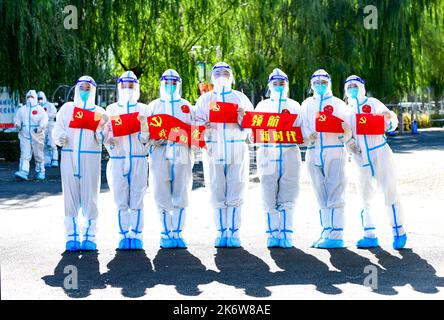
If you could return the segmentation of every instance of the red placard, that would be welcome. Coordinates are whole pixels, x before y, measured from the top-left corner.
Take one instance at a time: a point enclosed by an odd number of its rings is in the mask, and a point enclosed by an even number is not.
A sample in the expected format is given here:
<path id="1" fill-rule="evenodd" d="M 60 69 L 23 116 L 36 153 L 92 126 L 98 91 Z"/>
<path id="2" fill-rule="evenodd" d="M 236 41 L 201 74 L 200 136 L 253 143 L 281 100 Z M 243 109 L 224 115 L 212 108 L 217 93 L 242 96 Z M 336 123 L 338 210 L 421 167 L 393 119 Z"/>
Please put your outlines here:
<path id="1" fill-rule="evenodd" d="M 123 114 L 115 116 L 111 116 L 111 121 L 113 133 L 113 137 L 125 136 L 130 135 L 134 133 L 139 132 L 141 127 L 140 122 L 138 118 L 138 112 L 134 112 L 136 113 Z"/>
<path id="2" fill-rule="evenodd" d="M 148 123 L 150 135 L 150 138 L 155 139 L 162 139 L 171 141 L 190 146 L 192 145 L 201 147 L 201 148 L 205 147 L 205 142 L 203 133 L 205 129 L 205 126 L 192 126 L 172 116 L 165 114 L 160 114 L 148 117 Z"/>
<path id="3" fill-rule="evenodd" d="M 316 131 L 318 132 L 333 133 L 344 133 L 344 131 L 342 127 L 342 124 L 343 120 L 335 116 L 329 112 L 319 112 L 316 116 Z"/>
<path id="4" fill-rule="evenodd" d="M 242 124 L 242 128 L 263 129 L 289 130 L 292 128 L 298 116 L 297 114 L 281 113 L 252 112 L 246 112 L 244 116 Z"/>
<path id="5" fill-rule="evenodd" d="M 356 127 L 358 135 L 380 135 L 385 133 L 384 115 L 378 114 L 371 114 L 365 113 L 363 114 L 356 114 Z"/>
<path id="6" fill-rule="evenodd" d="M 212 101 L 210 104 L 209 121 L 215 123 L 238 123 L 238 104 L 233 103 L 221 102 Z"/>
<path id="7" fill-rule="evenodd" d="M 290 130 L 258 129 L 253 129 L 254 139 L 254 143 L 262 143 L 279 144 L 277 143 L 286 144 L 303 144 L 303 138 L 302 133 L 300 127 L 294 127 Z"/>
<path id="8" fill-rule="evenodd" d="M 71 128 L 87 129 L 89 130 L 96 131 L 98 126 L 101 119 L 101 115 L 100 113 L 74 107 L 74 108 L 71 120 L 69 126 Z"/>

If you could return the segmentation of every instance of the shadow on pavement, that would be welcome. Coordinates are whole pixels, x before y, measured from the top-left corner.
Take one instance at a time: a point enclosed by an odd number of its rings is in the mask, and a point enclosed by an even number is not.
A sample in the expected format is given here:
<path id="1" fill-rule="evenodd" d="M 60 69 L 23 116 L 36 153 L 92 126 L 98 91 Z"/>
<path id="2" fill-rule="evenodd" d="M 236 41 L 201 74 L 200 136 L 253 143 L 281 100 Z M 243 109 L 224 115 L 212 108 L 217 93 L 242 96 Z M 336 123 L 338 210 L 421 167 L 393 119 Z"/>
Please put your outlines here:
<path id="1" fill-rule="evenodd" d="M 155 272 L 155 276 L 153 280 L 155 284 L 174 285 L 177 292 L 180 294 L 188 296 L 198 296 L 201 292 L 198 287 L 199 285 L 211 283 L 214 279 L 216 274 L 213 270 L 207 270 L 198 258 L 193 255 L 187 250 L 180 249 L 178 250 L 160 249 L 153 261 Z"/>
<path id="2" fill-rule="evenodd" d="M 276 273 L 276 282 L 280 285 L 315 285 L 317 290 L 326 294 L 338 294 L 342 293 L 342 290 L 336 287 L 331 283 L 330 279 L 336 277 L 337 271 L 330 271 L 327 265 L 312 255 L 308 254 L 301 250 L 296 248 L 286 249 L 280 249 L 276 248 L 270 250 L 271 257 L 275 262 L 278 267 L 284 270 Z M 269 285 L 277 285 L 272 283 Z"/>
<path id="3" fill-rule="evenodd" d="M 410 249 L 400 250 L 399 254 L 403 257 L 401 258 L 392 255 L 388 252 L 380 248 L 371 249 L 372 252 L 378 260 L 378 263 L 386 270 L 379 270 L 378 289 L 374 291 L 381 294 L 395 294 L 399 293 L 393 287 L 410 284 L 414 290 L 422 293 L 431 294 L 438 293 L 439 291 L 437 287 L 444 287 L 444 278 L 436 277 L 436 270 L 424 259 Z"/>
<path id="4" fill-rule="evenodd" d="M 225 249 L 217 249 L 217 252 L 215 256 L 215 262 L 219 272 L 214 280 L 218 282 L 238 288 L 243 288 L 246 295 L 254 297 L 267 297 L 271 296 L 271 292 L 265 287 L 273 284 L 270 281 L 274 274 L 270 272 L 269 266 L 257 256 L 251 254 L 243 248 L 231 249 L 230 247 Z"/>
<path id="5" fill-rule="evenodd" d="M 154 285 L 153 278 L 155 274 L 150 261 L 144 250 L 132 251 L 121 251 L 117 250 L 114 258 L 109 262 L 107 266 L 109 270 L 102 275 L 104 283 L 112 287 L 121 288 L 121 292 L 123 296 L 131 298 L 144 297 L 146 289 L 151 287 Z"/>
<path id="6" fill-rule="evenodd" d="M 394 136 L 388 136 L 388 142 L 394 153 L 410 153 L 421 150 L 444 150 L 444 130 L 436 128 L 436 130 L 424 131 L 420 131 L 420 133 L 416 135 L 412 135 L 409 133 L 398 134 Z"/>
<path id="7" fill-rule="evenodd" d="M 252 297 L 271 297 L 271 292 L 267 287 L 291 285 L 314 285 L 319 292 L 331 295 L 341 294 L 342 290 L 337 285 L 350 283 L 363 286 L 365 279 L 369 274 L 363 271 L 366 266 L 373 265 L 369 259 L 347 249 L 330 250 L 330 262 L 339 271 L 330 271 L 328 265 L 299 249 L 270 249 L 271 257 L 282 271 L 270 272 L 269 266 L 261 259 L 242 248 L 232 249 L 218 249 L 215 256 L 215 262 L 219 272 L 208 270 L 199 259 L 186 250 L 158 250 L 152 264 L 144 251 L 116 251 L 116 255 L 108 264 L 108 272 L 100 275 L 98 256 L 98 252 L 82 253 L 63 253 L 62 258 L 56 266 L 53 274 L 42 278 L 48 286 L 62 288 L 69 298 L 84 298 L 90 295 L 92 289 L 105 289 L 106 285 L 116 288 L 121 288 L 121 293 L 124 297 L 135 298 L 146 296 L 146 290 L 157 285 L 173 285 L 179 294 L 192 297 L 200 295 L 199 285 L 209 284 L 214 281 L 239 289 L 243 289 L 246 295 Z M 382 267 L 377 266 L 377 288 L 372 291 L 382 295 L 397 295 L 395 288 L 410 284 L 415 291 L 428 294 L 439 293 L 438 287 L 444 287 L 444 278 L 436 277 L 436 270 L 424 259 L 409 249 L 400 251 L 401 259 L 380 248 L 370 250 L 375 256 Z M 71 272 L 68 266 L 75 266 L 78 271 L 78 289 L 66 289 L 66 282 Z"/>
<path id="8" fill-rule="evenodd" d="M 106 288 L 99 270 L 98 252 L 87 252 L 83 253 L 73 252 L 64 252 L 61 259 L 55 268 L 53 275 L 49 275 L 42 278 L 48 286 L 62 288 L 67 296 L 71 298 L 87 298 L 91 293 L 91 289 L 104 289 Z M 73 287 L 77 275 L 77 288 Z M 74 267 L 78 270 L 74 272 L 72 267 Z"/>

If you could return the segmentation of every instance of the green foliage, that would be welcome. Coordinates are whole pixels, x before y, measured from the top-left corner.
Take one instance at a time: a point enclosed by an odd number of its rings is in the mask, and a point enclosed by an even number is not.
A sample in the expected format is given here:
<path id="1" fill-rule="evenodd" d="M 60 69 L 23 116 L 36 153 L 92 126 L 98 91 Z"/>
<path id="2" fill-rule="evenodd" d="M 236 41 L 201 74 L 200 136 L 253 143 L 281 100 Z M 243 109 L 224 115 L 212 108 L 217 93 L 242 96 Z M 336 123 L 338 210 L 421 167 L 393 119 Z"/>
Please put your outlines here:
<path id="1" fill-rule="evenodd" d="M 444 35 L 443 30 L 444 2 L 439 0 L 243 0 L 218 1 L 214 0 L 136 0 L 132 1 L 118 0 L 0 0 L 0 63 L 1 85 L 8 85 L 23 92 L 32 87 L 52 92 L 59 83 L 72 83 L 83 74 L 90 74 L 100 83 L 114 81 L 124 70 L 133 70 L 141 79 L 142 99 L 146 101 L 157 98 L 160 74 L 168 68 L 177 69 L 183 80 L 183 96 L 193 102 L 197 97 L 197 60 L 205 61 L 211 66 L 220 59 L 232 64 L 237 86 L 256 102 L 266 93 L 268 74 L 277 66 L 289 75 L 291 96 L 300 101 L 308 95 L 310 74 L 322 67 L 332 75 L 334 94 L 343 97 L 343 81 L 349 74 L 357 74 L 366 79 L 369 92 L 385 101 L 396 101 L 421 87 L 432 87 L 436 101 L 444 89 Z M 79 13 L 79 30 L 65 30 L 63 22 L 66 15 L 62 12 L 66 5 L 76 5 Z M 364 28 L 365 5 L 374 5 L 378 10 L 378 27 L 375 31 Z"/>

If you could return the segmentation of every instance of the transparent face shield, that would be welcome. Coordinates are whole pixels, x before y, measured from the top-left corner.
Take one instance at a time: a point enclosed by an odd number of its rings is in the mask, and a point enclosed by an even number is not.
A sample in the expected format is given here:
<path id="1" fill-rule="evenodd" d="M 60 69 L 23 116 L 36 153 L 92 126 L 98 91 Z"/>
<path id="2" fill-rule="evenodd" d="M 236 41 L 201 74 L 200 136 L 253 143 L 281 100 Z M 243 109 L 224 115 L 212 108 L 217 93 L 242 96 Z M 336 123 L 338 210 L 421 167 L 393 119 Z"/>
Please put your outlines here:
<path id="1" fill-rule="evenodd" d="M 231 88 L 231 87 L 234 82 L 233 74 L 232 73 L 231 69 L 227 66 L 220 66 L 222 67 L 215 66 L 212 73 L 211 80 L 215 87 L 220 88 L 224 87 L 227 88 Z"/>
<path id="2" fill-rule="evenodd" d="M 37 101 L 37 96 L 32 93 L 28 93 L 26 96 L 26 105 L 30 107 L 36 106 L 38 102 Z"/>
<path id="3" fill-rule="evenodd" d="M 311 83 L 311 87 L 314 92 L 315 93 L 322 96 L 323 95 L 327 94 L 331 89 L 331 82 L 328 76 L 326 75 L 314 75 L 312 78 Z"/>
<path id="4" fill-rule="evenodd" d="M 75 93 L 74 102 L 77 107 L 82 107 L 92 108 L 95 104 L 96 84 L 91 77 L 81 77 L 78 81 L 75 89 Z"/>
<path id="5" fill-rule="evenodd" d="M 181 79 L 179 76 L 173 75 L 163 75 L 161 78 L 160 94 L 162 99 L 166 101 L 169 101 L 172 97 L 175 101 L 181 98 Z"/>
<path id="6" fill-rule="evenodd" d="M 365 95 L 365 89 L 364 80 L 363 80 L 358 77 L 353 77 L 353 76 L 346 80 L 344 87 L 344 91 L 347 98 L 355 99 L 361 96 Z"/>
<path id="7" fill-rule="evenodd" d="M 288 85 L 288 81 L 286 77 L 280 76 L 272 76 L 269 81 L 268 86 L 270 97 L 278 97 L 282 96 L 283 97 L 287 97 L 289 88 Z"/>
<path id="8" fill-rule="evenodd" d="M 121 77 L 118 81 L 118 103 L 122 105 L 132 104 L 136 104 L 140 96 L 140 87 L 137 79 L 136 78 L 128 77 Z"/>

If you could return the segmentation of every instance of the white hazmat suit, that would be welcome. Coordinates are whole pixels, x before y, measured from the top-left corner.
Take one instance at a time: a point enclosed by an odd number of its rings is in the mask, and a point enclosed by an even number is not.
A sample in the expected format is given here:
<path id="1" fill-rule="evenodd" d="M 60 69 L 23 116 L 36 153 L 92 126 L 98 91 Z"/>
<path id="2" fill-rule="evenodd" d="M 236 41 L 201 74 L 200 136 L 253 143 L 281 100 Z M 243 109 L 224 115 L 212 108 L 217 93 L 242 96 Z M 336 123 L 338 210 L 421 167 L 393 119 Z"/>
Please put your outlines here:
<path id="1" fill-rule="evenodd" d="M 58 167 L 59 156 L 57 146 L 54 141 L 52 137 L 52 132 L 54 127 L 57 110 L 53 103 L 48 102 L 46 96 L 43 91 L 38 92 L 38 97 L 39 103 L 46 112 L 48 116 L 48 124 L 45 133 L 44 157 L 45 167 Z"/>
<path id="2" fill-rule="evenodd" d="M 293 230 L 293 217 L 294 209 L 299 190 L 300 169 L 302 164 L 300 151 L 297 144 L 286 144 L 279 143 L 275 144 L 257 144 L 257 159 L 258 173 L 261 185 L 263 208 L 265 212 L 268 237 L 268 247 L 278 247 L 289 248 L 293 246 L 292 236 Z M 289 88 L 287 75 L 279 69 L 274 69 L 269 77 L 268 84 L 270 92 L 270 99 L 263 100 L 257 106 L 255 111 L 260 112 L 301 114 L 301 108 L 299 103 L 287 97 Z M 300 127 L 302 123 L 302 118 L 298 116 L 295 125 Z"/>
<path id="3" fill-rule="evenodd" d="M 357 134 L 356 114 L 384 114 L 384 131 L 394 131 L 398 125 L 398 120 L 396 114 L 388 109 L 383 103 L 374 98 L 366 96 L 365 83 L 359 76 L 351 75 L 345 82 L 345 92 L 348 97 L 348 103 L 350 107 L 351 114 L 350 121 L 352 125 L 354 138 L 351 142 L 348 149 L 353 155 L 354 160 L 358 167 L 358 187 L 360 196 L 363 206 L 361 213 L 362 225 L 364 229 L 364 238 L 357 242 L 357 246 L 361 248 L 369 248 L 378 246 L 378 240 L 375 233 L 375 226 L 372 217 L 372 212 L 371 203 L 376 191 L 375 184 L 383 191 L 387 213 L 391 222 L 394 238 L 393 245 L 394 249 L 400 249 L 404 247 L 407 239 L 406 233 L 404 227 L 403 209 L 401 205 L 397 189 L 395 165 L 391 149 L 387 143 L 386 134 L 373 135 Z"/>
<path id="4" fill-rule="evenodd" d="M 107 126 L 109 130 L 107 136 L 108 138 L 105 144 L 109 154 L 110 159 L 107 165 L 107 180 L 117 208 L 117 212 L 120 236 L 119 249 L 125 250 L 132 249 L 142 249 L 143 245 L 143 239 L 142 232 L 144 224 L 144 196 L 146 192 L 148 180 L 148 144 L 149 136 L 148 131 L 142 131 L 142 125 L 140 131 L 129 135 L 114 137 L 112 131 L 111 120 L 115 117 L 126 114 L 136 113 L 146 122 L 147 105 L 138 102 L 140 95 L 140 86 L 137 78 L 131 70 L 123 74 L 118 80 L 118 102 L 108 106 L 106 111 L 110 120 Z"/>
<path id="5" fill-rule="evenodd" d="M 100 186 L 101 174 L 101 159 L 102 145 L 106 138 L 103 129 L 107 119 L 103 108 L 95 105 L 96 83 L 90 76 L 82 76 L 76 83 L 74 101 L 65 103 L 57 113 L 55 125 L 53 131 L 53 138 L 56 144 L 62 147 L 61 166 L 61 173 L 65 212 L 65 226 L 67 237 L 66 249 L 71 251 L 96 249 L 96 233 L 98 213 L 97 203 Z M 80 128 L 73 128 L 69 127 L 71 120 L 75 117 L 83 117 L 83 112 L 73 114 L 75 107 L 101 114 L 101 120 L 96 131 Z M 80 209 L 85 219 L 83 225 L 79 226 L 78 217 Z M 89 91 L 83 89 L 89 87 Z"/>
<path id="6" fill-rule="evenodd" d="M 348 129 L 343 133 L 336 133 L 316 132 L 316 116 L 318 112 L 330 111 L 335 116 L 345 121 L 349 120 L 348 108 L 343 101 L 333 96 L 331 89 L 331 78 L 325 70 L 317 70 L 311 78 L 311 85 L 314 92 L 313 96 L 306 99 L 302 104 L 303 125 L 302 130 L 307 146 L 306 162 L 311 182 L 318 202 L 321 224 L 323 228 L 320 239 L 312 245 L 317 248 L 340 248 L 344 247 L 343 237 L 346 178 L 345 174 L 346 154 L 343 142 L 347 141 L 351 135 L 350 124 L 345 122 L 342 126 Z"/>
<path id="7" fill-rule="evenodd" d="M 106 175 L 110 189 L 113 194 L 117 210 L 120 238 L 119 249 L 124 250 L 134 249 L 135 250 L 142 249 L 143 245 L 143 239 L 142 232 L 144 224 L 144 205 L 143 200 L 147 188 L 148 180 L 148 132 L 141 131 L 124 136 L 113 137 L 111 121 L 108 121 L 108 138 L 105 144 L 110 156 L 106 170 Z M 140 89 L 139 82 L 136 76 L 132 71 L 127 71 L 117 80 L 119 98 L 117 103 L 113 103 L 106 108 L 106 112 L 110 120 L 121 115 L 138 112 L 142 119 L 146 119 L 147 105 L 138 102 L 140 95 Z"/>
<path id="8" fill-rule="evenodd" d="M 189 201 L 189 195 L 192 185 L 192 170 L 194 163 L 194 154 L 191 147 L 171 141 L 163 140 L 152 140 L 149 153 L 150 167 L 150 184 L 153 188 L 153 194 L 158 211 L 162 228 L 160 244 L 161 248 L 186 248 L 187 246 L 182 236 L 187 214 L 187 209 Z M 192 124 L 193 120 L 191 106 L 187 100 L 181 98 L 181 79 L 178 73 L 174 70 L 168 69 L 162 75 L 160 81 L 160 99 L 153 100 L 148 106 L 148 116 L 166 114 L 174 117 L 188 124 Z"/>
<path id="9" fill-rule="evenodd" d="M 215 243 L 215 247 L 240 247 L 239 229 L 241 222 L 241 211 L 244 200 L 245 191 L 247 186 L 249 173 L 249 152 L 246 140 L 251 133 L 250 129 L 242 129 L 238 123 L 210 123 L 210 102 L 226 102 L 238 104 L 239 120 L 241 122 L 244 111 L 253 111 L 254 108 L 248 98 L 242 93 L 231 88 L 234 80 L 230 65 L 220 62 L 213 67 L 211 79 L 214 86 L 213 90 L 202 95 L 197 101 L 195 107 L 196 120 L 202 123 L 206 123 L 209 128 L 206 132 L 206 139 L 207 149 L 203 155 L 205 182 L 210 191 L 212 205 L 214 209 L 214 219 L 219 233 Z"/>
<path id="10" fill-rule="evenodd" d="M 44 153 L 44 146 L 45 130 L 48 123 L 48 116 L 43 108 L 38 103 L 36 90 L 30 90 L 26 96 L 26 104 L 18 109 L 14 121 L 15 126 L 19 131 L 18 138 L 19 136 L 21 154 L 20 157 L 19 171 L 15 172 L 15 176 L 23 180 L 28 180 L 28 178 L 30 167 L 30 161 L 33 155 L 34 156 L 36 176 L 38 180 L 45 180 Z"/>

